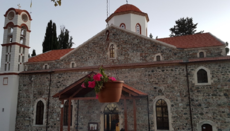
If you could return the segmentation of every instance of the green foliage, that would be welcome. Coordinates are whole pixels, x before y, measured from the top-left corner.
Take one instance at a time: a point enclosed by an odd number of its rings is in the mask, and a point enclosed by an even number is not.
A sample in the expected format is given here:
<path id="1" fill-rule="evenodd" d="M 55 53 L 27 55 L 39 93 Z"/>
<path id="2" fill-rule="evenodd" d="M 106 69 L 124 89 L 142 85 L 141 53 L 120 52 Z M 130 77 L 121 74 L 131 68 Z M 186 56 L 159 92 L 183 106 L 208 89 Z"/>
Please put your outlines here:
<path id="1" fill-rule="evenodd" d="M 36 51 L 33 49 L 31 56 L 34 57 L 32 56 L 36 56 Z"/>
<path id="2" fill-rule="evenodd" d="M 226 49 L 226 54 L 228 54 L 229 53 L 228 42 L 226 42 L 226 46 L 225 51 Z"/>
<path id="3" fill-rule="evenodd" d="M 61 32 L 59 36 L 58 37 L 59 49 L 66 49 L 71 48 L 74 43 L 72 40 L 73 40 L 72 36 L 69 36 L 69 32 L 63 25 L 61 28 Z"/>
<path id="4" fill-rule="evenodd" d="M 43 47 L 43 53 L 48 51 L 51 50 L 58 49 L 59 47 L 57 39 L 56 30 L 56 24 L 52 22 L 52 21 L 51 19 L 47 26 L 45 36 L 44 41 L 42 45 Z"/>
<path id="5" fill-rule="evenodd" d="M 149 36 L 151 38 L 153 38 L 153 36 L 151 32 Z"/>
<path id="6" fill-rule="evenodd" d="M 199 23 L 194 24 L 193 21 L 193 20 L 194 19 L 190 18 L 186 17 L 188 18 L 180 18 L 179 20 L 175 21 L 176 25 L 175 24 L 173 28 L 170 28 L 171 33 L 170 36 L 171 37 L 179 36 L 188 35 L 192 35 L 196 33 L 196 32 L 197 24 Z M 197 32 L 198 33 L 202 33 L 205 31 L 199 31 L 201 32 Z"/>
<path id="7" fill-rule="evenodd" d="M 61 5 L 61 0 L 50 0 L 55 3 L 54 4 L 55 7 L 59 5 L 60 7 Z"/>

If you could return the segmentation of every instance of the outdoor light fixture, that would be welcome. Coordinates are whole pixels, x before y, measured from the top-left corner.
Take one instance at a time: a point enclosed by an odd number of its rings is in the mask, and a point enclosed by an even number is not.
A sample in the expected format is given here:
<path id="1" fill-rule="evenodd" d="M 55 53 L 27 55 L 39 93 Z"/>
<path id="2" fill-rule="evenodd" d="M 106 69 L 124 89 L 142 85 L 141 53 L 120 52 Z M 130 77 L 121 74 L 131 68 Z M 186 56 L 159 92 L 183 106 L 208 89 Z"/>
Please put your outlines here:
<path id="1" fill-rule="evenodd" d="M 62 104 L 59 106 L 62 108 L 65 106 Z"/>

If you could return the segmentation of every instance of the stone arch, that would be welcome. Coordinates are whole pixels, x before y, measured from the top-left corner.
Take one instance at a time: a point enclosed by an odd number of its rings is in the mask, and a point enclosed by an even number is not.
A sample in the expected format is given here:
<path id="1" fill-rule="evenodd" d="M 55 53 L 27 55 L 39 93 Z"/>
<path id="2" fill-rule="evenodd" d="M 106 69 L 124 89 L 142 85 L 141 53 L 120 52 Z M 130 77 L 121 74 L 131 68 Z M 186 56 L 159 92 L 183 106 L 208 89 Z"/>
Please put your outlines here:
<path id="1" fill-rule="evenodd" d="M 33 122 L 33 126 L 44 126 L 46 123 L 45 124 L 46 120 L 46 112 L 47 106 L 46 108 L 47 103 L 46 102 L 43 98 L 40 98 L 36 100 L 34 104 L 33 115 L 34 116 L 33 119 L 34 117 Z M 36 125 L 36 117 L 37 103 L 40 101 L 42 101 L 44 105 L 44 109 L 43 120 L 43 125 Z"/>
<path id="2" fill-rule="evenodd" d="M 122 118 L 123 113 L 121 113 L 121 109 L 119 105 L 116 103 L 106 103 L 101 106 L 100 123 L 100 131 L 104 131 L 104 111 L 105 107 L 109 104 L 115 104 L 117 107 L 119 111 L 118 116 L 119 114 L 119 125 L 120 129 L 123 128 L 124 128 L 122 124 L 124 121 L 123 117 L 124 118 L 123 116 Z"/>
<path id="3" fill-rule="evenodd" d="M 159 131 L 157 129 L 156 114 L 156 105 L 157 101 L 161 99 L 165 101 L 167 104 L 168 112 L 169 126 L 169 131 L 173 131 L 174 130 L 172 126 L 172 118 L 171 107 L 171 103 L 169 99 L 168 99 L 164 96 L 157 96 L 153 101 L 153 114 L 154 128 L 155 131 Z"/>
<path id="4" fill-rule="evenodd" d="M 202 120 L 198 123 L 197 124 L 197 131 L 202 131 L 202 129 L 201 129 L 203 124 L 208 124 L 212 126 L 212 131 L 217 131 L 217 124 L 210 120 Z"/>
<path id="5" fill-rule="evenodd" d="M 160 61 L 163 61 L 164 60 L 161 53 L 158 53 L 154 55 L 154 61 L 157 61 L 157 56 L 160 56 Z"/>
<path id="6" fill-rule="evenodd" d="M 195 85 L 211 85 L 212 81 L 211 80 L 211 74 L 209 69 L 203 66 L 201 66 L 197 68 L 194 73 L 194 81 Z M 197 72 L 201 69 L 202 69 L 206 71 L 207 72 L 207 76 L 208 82 L 206 83 L 198 83 L 198 79 Z"/>
<path id="7" fill-rule="evenodd" d="M 200 53 L 203 52 L 205 58 L 206 56 L 206 51 L 202 50 L 199 50 L 197 54 L 197 57 L 200 58 Z"/>

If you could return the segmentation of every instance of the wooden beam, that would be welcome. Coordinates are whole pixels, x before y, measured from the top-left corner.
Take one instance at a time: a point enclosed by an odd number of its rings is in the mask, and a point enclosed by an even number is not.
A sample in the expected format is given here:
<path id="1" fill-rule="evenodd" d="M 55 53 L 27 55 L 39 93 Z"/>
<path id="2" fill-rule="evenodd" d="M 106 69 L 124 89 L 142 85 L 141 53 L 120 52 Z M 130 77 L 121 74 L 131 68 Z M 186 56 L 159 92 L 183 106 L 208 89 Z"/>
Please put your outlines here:
<path id="1" fill-rule="evenodd" d="M 127 122 L 127 110 L 126 99 L 124 99 L 124 110 L 125 124 L 125 131 L 128 131 Z"/>
<path id="2" fill-rule="evenodd" d="M 60 131 L 63 131 L 63 119 L 64 105 L 64 100 L 61 101 L 63 102 L 61 102 L 63 106 L 62 108 L 61 106 L 61 110 L 60 123 Z"/>
<path id="3" fill-rule="evenodd" d="M 71 119 L 71 99 L 69 99 L 68 102 L 68 131 L 70 131 L 70 127 Z"/>
<path id="4" fill-rule="evenodd" d="M 98 99 L 95 97 L 75 97 L 77 98 L 72 98 L 72 100 L 89 100 Z"/>
<path id="5" fill-rule="evenodd" d="M 84 88 L 80 88 L 71 96 L 69 97 L 72 98 Z"/>
<path id="6" fill-rule="evenodd" d="M 138 131 L 135 129 L 137 129 L 136 118 L 136 101 L 137 100 L 133 99 L 133 106 L 134 120 L 134 131 Z"/>
<path id="7" fill-rule="evenodd" d="M 139 95 L 123 87 L 123 89 L 122 90 L 134 96 L 138 96 Z"/>

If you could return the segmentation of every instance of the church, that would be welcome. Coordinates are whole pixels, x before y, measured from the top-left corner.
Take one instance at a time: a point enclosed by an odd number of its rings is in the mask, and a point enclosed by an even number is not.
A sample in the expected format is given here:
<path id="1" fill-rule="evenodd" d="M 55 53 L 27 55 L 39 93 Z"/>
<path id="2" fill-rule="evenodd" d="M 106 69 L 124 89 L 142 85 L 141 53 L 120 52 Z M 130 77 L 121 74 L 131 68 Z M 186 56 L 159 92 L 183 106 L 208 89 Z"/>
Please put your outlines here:
<path id="1" fill-rule="evenodd" d="M 148 26 L 149 18 L 147 13 L 143 12 L 136 6 L 130 4 L 126 4 L 121 6 L 105 20 L 108 24 L 107 28 L 103 29 L 76 48 L 72 49 L 52 50 L 28 59 L 29 43 L 32 19 L 29 13 L 25 10 L 11 8 L 6 11 L 5 16 L 5 23 L 3 29 L 4 33 L 2 47 L 1 69 L 0 78 L 0 130 L 3 131 L 230 131 L 230 57 L 226 55 L 225 47 L 225 43 L 210 33 L 202 33 L 198 34 L 165 38 L 153 39 L 148 37 Z M 87 76 L 99 72 L 99 66 L 103 66 L 106 74 L 124 82 L 120 101 L 115 103 L 100 103 L 97 99 L 93 88 L 82 88 L 81 85 Z"/>

